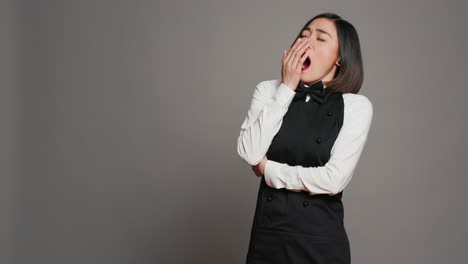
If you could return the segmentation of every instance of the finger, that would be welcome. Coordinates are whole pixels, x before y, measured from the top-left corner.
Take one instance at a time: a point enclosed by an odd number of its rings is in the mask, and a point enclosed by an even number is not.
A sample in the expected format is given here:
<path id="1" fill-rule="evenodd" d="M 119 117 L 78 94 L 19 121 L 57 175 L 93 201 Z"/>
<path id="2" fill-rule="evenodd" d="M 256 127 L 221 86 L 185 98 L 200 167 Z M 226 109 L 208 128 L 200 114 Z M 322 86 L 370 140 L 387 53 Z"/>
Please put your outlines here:
<path id="1" fill-rule="evenodd" d="M 289 69 L 293 68 L 294 63 L 294 59 L 295 51 L 294 49 L 291 49 L 287 54 L 284 60 L 284 63 L 288 69 Z"/>
<path id="2" fill-rule="evenodd" d="M 304 62 L 308 56 L 310 52 L 310 49 L 307 49 L 304 54 L 305 55 L 302 55 L 298 62 L 297 61 L 296 68 L 297 68 L 301 69 Z"/>
<path id="3" fill-rule="evenodd" d="M 301 38 L 299 43 L 296 44 L 298 45 L 294 45 L 294 46 L 291 50 L 291 54 L 293 58 L 296 52 L 297 53 L 302 47 L 304 45 L 307 43 L 306 38 Z"/>
<path id="4" fill-rule="evenodd" d="M 291 59 L 291 67 L 295 70 L 297 70 L 297 65 L 299 62 L 301 58 L 303 53 L 304 53 L 308 46 L 306 43 L 305 45 L 301 47 L 301 48 L 294 52 L 294 54 Z"/>
<path id="5" fill-rule="evenodd" d="M 301 44 L 304 38 L 299 38 L 301 37 L 297 38 L 293 44 L 290 48 L 289 50 L 292 50 Z"/>
<path id="6" fill-rule="evenodd" d="M 303 40 L 303 38 L 298 38 L 290 49 L 287 53 L 286 56 L 286 60 L 288 60 L 292 57 L 291 56 L 294 52 L 295 48 L 297 48 L 297 46 L 301 44 Z"/>
<path id="7" fill-rule="evenodd" d="M 299 44 L 301 45 L 296 46 L 292 53 L 290 60 L 290 64 L 292 68 L 296 71 L 297 71 L 297 65 L 304 51 L 309 45 L 308 39 L 307 38 L 303 38 L 303 41 Z"/>
<path id="8" fill-rule="evenodd" d="M 253 171 L 256 176 L 258 176 L 257 171 L 254 169 Z"/>
<path id="9" fill-rule="evenodd" d="M 309 45 L 308 41 L 304 41 L 306 42 L 302 45 L 300 47 L 295 53 L 293 59 L 293 64 L 294 68 L 297 68 L 297 64 L 298 64 L 305 50 L 307 50 L 307 49 Z"/>
<path id="10" fill-rule="evenodd" d="M 294 65 L 298 66 L 297 65 L 300 61 L 304 55 L 303 54 L 311 49 L 309 49 L 309 44 L 308 42 L 300 48 L 296 53 L 294 59 L 295 57 L 294 61 Z"/>

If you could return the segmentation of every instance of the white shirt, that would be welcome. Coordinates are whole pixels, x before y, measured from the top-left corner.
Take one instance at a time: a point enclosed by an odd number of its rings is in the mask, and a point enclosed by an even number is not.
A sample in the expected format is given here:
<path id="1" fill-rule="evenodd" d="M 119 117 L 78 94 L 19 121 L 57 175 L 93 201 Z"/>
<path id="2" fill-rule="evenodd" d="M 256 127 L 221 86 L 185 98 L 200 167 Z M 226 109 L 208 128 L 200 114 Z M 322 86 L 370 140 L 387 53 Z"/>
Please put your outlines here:
<path id="1" fill-rule="evenodd" d="M 343 93 L 344 107 L 344 118 L 342 127 L 332 147 L 329 161 L 323 166 L 315 167 L 291 166 L 287 164 L 269 160 L 265 164 L 264 178 L 268 186 L 278 189 L 283 188 L 294 191 L 308 191 L 311 195 L 318 194 L 325 194 L 334 195 L 342 191 L 350 181 L 367 140 L 373 116 L 373 105 L 366 96 L 352 93 Z M 259 83 L 254 90 L 252 100 L 246 117 L 241 126 L 241 130 L 237 142 L 237 151 L 239 156 L 248 164 L 252 166 L 257 165 L 267 153 L 273 138 L 279 130 L 284 116 L 295 95 L 295 91 L 284 84 L 279 80 L 267 80 Z"/>

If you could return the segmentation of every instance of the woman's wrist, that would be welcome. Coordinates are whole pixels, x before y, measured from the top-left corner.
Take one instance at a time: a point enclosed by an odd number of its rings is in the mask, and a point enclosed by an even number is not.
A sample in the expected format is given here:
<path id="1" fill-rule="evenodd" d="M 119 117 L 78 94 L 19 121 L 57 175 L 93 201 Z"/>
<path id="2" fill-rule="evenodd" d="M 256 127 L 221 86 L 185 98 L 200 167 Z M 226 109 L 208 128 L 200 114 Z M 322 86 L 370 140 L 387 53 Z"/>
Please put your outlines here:
<path id="1" fill-rule="evenodd" d="M 287 82 L 283 81 L 281 83 L 289 88 L 294 91 L 295 91 L 294 86 L 291 82 L 289 82 L 285 81 Z"/>

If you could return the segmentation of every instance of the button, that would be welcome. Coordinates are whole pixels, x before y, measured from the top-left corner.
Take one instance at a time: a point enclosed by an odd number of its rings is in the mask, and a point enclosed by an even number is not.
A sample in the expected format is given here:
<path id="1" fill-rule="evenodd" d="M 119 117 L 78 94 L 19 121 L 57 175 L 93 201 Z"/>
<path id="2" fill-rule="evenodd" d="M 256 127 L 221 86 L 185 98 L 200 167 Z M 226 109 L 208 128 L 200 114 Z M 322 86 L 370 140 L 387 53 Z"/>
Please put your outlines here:
<path id="1" fill-rule="evenodd" d="M 305 202 L 304 200 L 303 205 L 305 208 L 308 204 L 308 202 L 306 201 Z"/>
<path id="2" fill-rule="evenodd" d="M 268 201 L 272 201 L 272 197 L 270 195 L 267 199 Z"/>
<path id="3" fill-rule="evenodd" d="M 321 138 L 317 138 L 316 141 L 319 145 L 321 142 Z"/>
<path id="4" fill-rule="evenodd" d="M 332 114 L 332 112 L 328 112 L 328 116 L 331 116 Z"/>

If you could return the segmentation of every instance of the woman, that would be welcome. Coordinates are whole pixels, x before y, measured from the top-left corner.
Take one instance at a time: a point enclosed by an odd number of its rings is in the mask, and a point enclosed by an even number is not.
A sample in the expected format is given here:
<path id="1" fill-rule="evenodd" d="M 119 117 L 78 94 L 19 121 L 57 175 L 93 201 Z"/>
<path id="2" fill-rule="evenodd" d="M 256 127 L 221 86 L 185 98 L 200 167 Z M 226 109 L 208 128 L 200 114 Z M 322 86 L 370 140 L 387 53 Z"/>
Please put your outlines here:
<path id="1" fill-rule="evenodd" d="M 350 245 L 343 221 L 344 212 L 342 200 L 343 190 L 350 181 L 367 140 L 373 113 L 373 106 L 367 97 L 357 94 L 363 81 L 363 70 L 359 39 L 355 29 L 350 23 L 333 13 L 323 13 L 314 17 L 305 24 L 288 52 L 283 52 L 282 63 L 282 79 L 262 81 L 256 86 L 248 114 L 242 125 L 237 144 L 237 151 L 241 158 L 252 167 L 256 175 L 261 177 L 246 263 L 290 264 L 301 263 L 328 264 L 351 263 Z"/>

